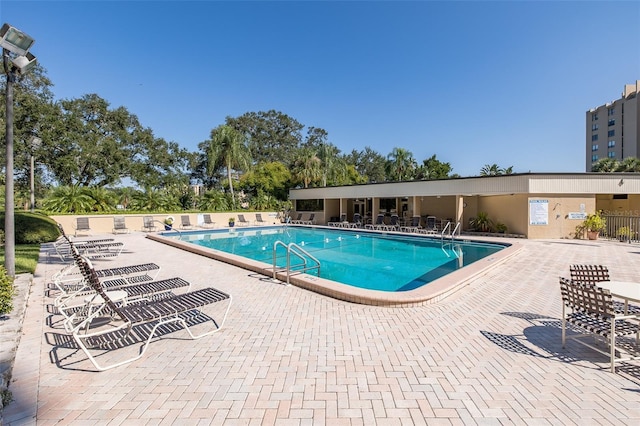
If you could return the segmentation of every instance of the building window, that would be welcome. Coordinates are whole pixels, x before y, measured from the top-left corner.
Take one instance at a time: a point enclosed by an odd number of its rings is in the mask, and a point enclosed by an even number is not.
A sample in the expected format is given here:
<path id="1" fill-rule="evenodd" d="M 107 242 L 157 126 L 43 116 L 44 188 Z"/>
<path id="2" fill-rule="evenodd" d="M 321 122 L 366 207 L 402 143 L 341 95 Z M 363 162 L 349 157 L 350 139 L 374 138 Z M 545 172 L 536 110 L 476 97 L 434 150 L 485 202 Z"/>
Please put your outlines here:
<path id="1" fill-rule="evenodd" d="M 616 151 L 612 151 L 608 152 L 608 157 L 610 158 L 614 158 L 616 157 L 615 152 Z"/>
<path id="2" fill-rule="evenodd" d="M 592 161 L 591 159 L 592 163 L 593 163 L 597 161 L 598 161 L 598 156 L 597 154 L 593 154 L 592 157 Z"/>
<path id="3" fill-rule="evenodd" d="M 608 116 L 611 116 L 615 114 L 615 108 L 609 108 L 608 111 Z"/>
<path id="4" fill-rule="evenodd" d="M 598 115 L 597 113 L 593 113 L 592 116 L 592 121 L 597 121 L 598 119 Z"/>
<path id="5" fill-rule="evenodd" d="M 310 211 L 308 212 L 323 211 L 324 209 L 324 199 L 309 199 L 307 200 L 296 200 L 296 211 L 300 212 L 301 211 Z"/>
<path id="6" fill-rule="evenodd" d="M 595 124 L 593 124 L 592 127 L 592 131 L 594 131 L 598 130 L 599 127 L 597 123 Z"/>
<path id="7" fill-rule="evenodd" d="M 593 136 L 592 134 L 592 142 L 595 141 L 599 140 L 598 139 L 598 134 L 594 134 Z"/>
<path id="8" fill-rule="evenodd" d="M 615 136 L 615 130 L 609 130 L 608 133 L 608 137 L 612 137 Z"/>
<path id="9" fill-rule="evenodd" d="M 598 144 L 593 144 L 592 147 L 592 151 L 598 151 L 599 147 Z"/>
<path id="10" fill-rule="evenodd" d="M 609 140 L 608 143 L 608 148 L 616 147 L 615 146 L 615 140 Z"/>
<path id="11" fill-rule="evenodd" d="M 608 126 L 612 126 L 615 125 L 615 119 L 609 119 L 608 122 Z"/>

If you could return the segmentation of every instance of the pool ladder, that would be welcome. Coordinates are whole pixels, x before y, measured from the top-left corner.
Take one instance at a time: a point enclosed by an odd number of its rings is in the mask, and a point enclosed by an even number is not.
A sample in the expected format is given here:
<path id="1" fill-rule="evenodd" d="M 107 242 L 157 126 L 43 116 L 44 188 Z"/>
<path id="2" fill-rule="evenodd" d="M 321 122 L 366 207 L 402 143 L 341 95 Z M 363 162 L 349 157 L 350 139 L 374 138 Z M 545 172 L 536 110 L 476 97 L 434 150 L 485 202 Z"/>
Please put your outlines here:
<path id="1" fill-rule="evenodd" d="M 286 252 L 286 268 L 285 268 L 287 279 L 286 283 L 290 286 L 290 276 L 292 272 L 305 273 L 316 268 L 318 276 L 320 276 L 320 261 L 295 243 L 290 243 L 287 245 L 283 242 L 278 240 L 274 243 L 273 250 L 273 280 L 277 279 L 277 272 L 279 272 L 277 265 L 277 249 L 281 246 L 285 248 Z M 300 260 L 302 262 L 292 265 L 291 262 L 291 257 L 292 255 Z M 307 261 L 310 260 L 311 264 Z"/>
<path id="2" fill-rule="evenodd" d="M 447 224 L 442 231 L 441 236 L 441 242 L 443 241 L 445 236 L 445 231 L 446 233 L 448 229 L 451 233 L 447 235 L 453 242 L 453 240 L 457 231 L 459 236 L 461 235 L 461 231 L 460 227 L 461 223 L 459 222 L 458 221 L 454 228 L 452 232 L 451 230 L 451 226 L 452 222 L 448 222 Z"/>

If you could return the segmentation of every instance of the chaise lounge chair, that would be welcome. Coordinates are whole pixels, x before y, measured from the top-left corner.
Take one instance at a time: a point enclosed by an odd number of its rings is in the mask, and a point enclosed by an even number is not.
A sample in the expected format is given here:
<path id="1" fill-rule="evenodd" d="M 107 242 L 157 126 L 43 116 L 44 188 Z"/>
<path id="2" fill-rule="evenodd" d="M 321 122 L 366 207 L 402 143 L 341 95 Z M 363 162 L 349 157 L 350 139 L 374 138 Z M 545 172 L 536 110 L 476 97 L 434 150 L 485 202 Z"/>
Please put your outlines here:
<path id="1" fill-rule="evenodd" d="M 328 226 L 339 227 L 343 227 L 345 222 L 348 224 L 347 220 L 347 216 L 346 213 L 342 213 L 338 222 L 328 222 Z"/>
<path id="2" fill-rule="evenodd" d="M 74 258 L 70 247 L 74 246 L 83 254 L 88 257 L 93 259 L 100 258 L 113 258 L 119 256 L 124 247 L 124 243 L 120 242 L 115 242 L 112 238 L 107 239 L 87 240 L 78 241 L 78 240 L 73 241 L 66 235 L 62 226 L 58 223 L 58 227 L 61 233 L 61 237 L 52 244 L 55 250 L 62 261 L 72 260 Z"/>
<path id="3" fill-rule="evenodd" d="M 76 225 L 74 234 L 77 238 L 78 235 L 83 233 L 88 235 L 92 235 L 92 231 L 89 224 L 89 218 L 85 217 L 80 217 L 76 219 Z"/>
<path id="4" fill-rule="evenodd" d="M 422 228 L 420 225 L 421 218 L 419 215 L 416 215 L 412 216 L 411 221 L 408 225 L 401 227 L 401 230 L 405 232 L 414 233 L 419 232 Z"/>
<path id="5" fill-rule="evenodd" d="M 182 215 L 181 218 L 181 223 L 180 228 L 183 229 L 192 229 L 193 227 L 191 223 L 190 222 L 190 216 L 188 215 Z"/>
<path id="6" fill-rule="evenodd" d="M 256 224 L 260 225 L 264 225 L 268 224 L 268 222 L 263 220 L 262 215 L 259 213 L 257 213 L 255 214 L 256 218 Z"/>
<path id="7" fill-rule="evenodd" d="M 365 229 L 376 230 L 381 230 L 384 225 L 384 214 L 378 214 L 376 218 L 376 219 L 375 223 L 365 225 Z"/>
<path id="8" fill-rule="evenodd" d="M 243 214 L 238 214 L 238 225 L 241 226 L 249 226 L 250 224 L 250 222 L 246 220 Z"/>
<path id="9" fill-rule="evenodd" d="M 393 214 L 390 219 L 390 223 L 386 225 L 383 226 L 383 230 L 388 231 L 397 231 L 400 229 L 398 221 L 399 221 L 399 218 L 397 214 Z"/>
<path id="10" fill-rule="evenodd" d="M 145 232 L 154 232 L 156 231 L 156 227 L 155 222 L 153 216 L 144 216 L 143 219 L 143 226 L 142 230 Z"/>
<path id="11" fill-rule="evenodd" d="M 310 213 L 309 217 L 305 220 L 303 220 L 299 221 L 300 224 L 307 225 L 314 225 L 315 217 L 315 213 Z"/>
<path id="12" fill-rule="evenodd" d="M 142 357 L 156 334 L 171 332 L 174 328 L 166 326 L 172 323 L 185 329 L 193 340 L 218 332 L 223 326 L 230 308 L 232 300 L 231 295 L 211 287 L 146 303 L 139 303 L 123 306 L 110 299 L 109 295 L 102 287 L 89 260 L 82 258 L 90 275 L 89 283 L 104 302 L 110 314 L 108 324 L 87 330 L 85 334 L 80 327 L 71 331 L 74 340 L 98 370 L 103 371 L 132 362 Z M 113 351 L 134 344 L 141 344 L 140 349 L 131 357 L 105 365 L 101 365 L 91 351 Z M 222 320 L 219 324 L 214 318 L 205 313 L 205 309 L 214 308 L 218 302 L 229 300 L 225 311 Z M 191 328 L 210 322 L 215 328 L 195 335 Z M 92 319 L 100 317 L 102 312 L 94 313 Z"/>
<path id="13" fill-rule="evenodd" d="M 146 274 L 108 280 L 100 281 L 100 286 L 113 298 L 117 293 L 119 301 L 129 304 L 141 301 L 156 300 L 173 296 L 173 291 L 179 289 L 189 291 L 191 284 L 183 279 L 178 277 L 154 281 L 145 281 L 149 278 Z M 62 299 L 57 298 L 55 305 L 60 313 L 66 318 L 64 324 L 66 331 L 71 332 L 77 328 L 83 328 L 89 326 L 92 318 L 92 313 L 100 310 L 105 306 L 103 300 L 90 285 L 91 274 L 85 262 L 80 258 L 78 262 L 78 266 L 82 274 L 84 287 Z M 82 303 L 77 303 L 79 298 L 83 299 Z"/>
<path id="14" fill-rule="evenodd" d="M 203 222 L 201 226 L 204 228 L 212 228 L 216 227 L 216 223 L 212 221 L 211 216 L 210 214 L 203 214 Z"/>
<path id="15" fill-rule="evenodd" d="M 420 233 L 427 234 L 437 234 L 436 216 L 427 216 L 425 226 L 425 228 L 419 230 Z"/>
<path id="16" fill-rule="evenodd" d="M 121 233 L 128 233 L 131 231 L 126 227 L 125 217 L 114 217 L 114 221 L 113 232 L 114 234 Z"/>

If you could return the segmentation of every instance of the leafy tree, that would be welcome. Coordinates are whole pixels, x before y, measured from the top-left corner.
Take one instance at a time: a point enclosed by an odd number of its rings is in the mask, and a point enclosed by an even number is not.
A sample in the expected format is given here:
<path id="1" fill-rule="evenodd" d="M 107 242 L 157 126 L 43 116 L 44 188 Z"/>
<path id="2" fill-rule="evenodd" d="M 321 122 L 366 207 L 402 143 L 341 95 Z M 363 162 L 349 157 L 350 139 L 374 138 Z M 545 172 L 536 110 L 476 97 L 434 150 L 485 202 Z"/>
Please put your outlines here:
<path id="1" fill-rule="evenodd" d="M 319 152 L 322 146 L 328 143 L 328 132 L 321 128 L 309 127 L 305 139 L 305 141 L 302 147 L 307 147 Z"/>
<path id="2" fill-rule="evenodd" d="M 289 186 L 292 179 L 291 171 L 281 162 L 269 162 L 267 163 L 259 163 L 251 170 L 243 175 L 240 179 L 240 186 L 246 192 L 256 196 L 260 193 L 282 200 L 287 198 Z"/>
<path id="3" fill-rule="evenodd" d="M 234 170 L 239 171 L 245 170 L 249 168 L 251 161 L 251 156 L 244 135 L 229 125 L 221 125 L 211 131 L 211 140 L 207 148 L 209 172 L 211 174 L 217 165 L 222 164 L 227 172 L 227 177 L 233 204 L 233 208 L 235 208 L 235 198 L 233 186 L 232 173 Z"/>
<path id="4" fill-rule="evenodd" d="M 338 184 L 345 185 L 358 184 L 362 184 L 367 183 L 366 177 L 361 175 L 356 169 L 354 165 L 346 164 L 345 175 L 345 181 Z"/>
<path id="5" fill-rule="evenodd" d="M 131 148 L 133 152 L 131 167 L 129 174 L 130 178 L 141 187 L 164 188 L 177 185 L 182 186 L 189 184 L 188 171 L 195 168 L 197 155 L 182 148 L 175 142 L 168 142 L 161 138 L 154 138 L 152 132 L 148 129 L 144 129 L 135 133 L 134 144 Z"/>
<path id="6" fill-rule="evenodd" d="M 51 128 L 56 121 L 59 109 L 54 102 L 51 88 L 53 84 L 46 74 L 46 70 L 39 64 L 19 79 L 13 84 L 14 106 L 14 174 L 16 190 L 28 194 L 29 190 L 30 164 L 31 147 L 29 143 L 30 137 L 36 134 L 45 141 L 50 139 L 49 133 Z M 0 80 L 0 139 L 4 145 L 6 128 L 5 122 L 6 112 L 6 78 Z M 39 163 L 48 161 L 50 157 L 45 148 L 41 147 L 34 152 Z M 0 152 L 0 161 L 4 165 L 6 152 L 4 148 Z M 41 193 L 42 187 L 36 180 L 36 194 Z M 36 179 L 42 174 L 36 169 Z"/>
<path id="7" fill-rule="evenodd" d="M 48 197 L 44 200 L 43 205 L 44 209 L 52 212 L 67 213 L 82 213 L 91 211 L 95 202 L 87 192 L 87 188 L 83 188 L 76 186 L 59 186 L 54 189 Z"/>
<path id="8" fill-rule="evenodd" d="M 385 157 L 367 146 L 361 151 L 353 150 L 346 158 L 347 163 L 353 165 L 358 173 L 360 175 L 364 177 L 366 181 L 374 183 L 377 182 L 382 182 L 386 180 L 385 167 L 386 161 Z"/>
<path id="9" fill-rule="evenodd" d="M 289 167 L 292 163 L 294 154 L 301 144 L 301 131 L 304 126 L 293 118 L 281 112 L 272 110 L 265 112 L 249 112 L 237 118 L 227 117 L 225 123 L 247 137 L 254 162 L 269 162 L 280 161 Z"/>
<path id="10" fill-rule="evenodd" d="M 57 181 L 65 185 L 90 186 L 104 186 L 119 182 L 121 178 L 127 176 L 132 156 L 132 133 L 136 127 L 140 127 L 136 117 L 129 114 L 124 107 L 110 111 L 108 102 L 93 93 L 78 99 L 61 101 L 62 113 L 56 127 L 55 143 L 48 140 L 51 155 L 56 160 L 48 164 Z"/>
<path id="11" fill-rule="evenodd" d="M 451 163 L 445 163 L 440 161 L 436 159 L 436 154 L 427 159 L 423 160 L 423 164 L 418 168 L 417 172 L 416 177 L 423 180 L 444 179 L 448 178 L 452 171 Z"/>
<path id="12" fill-rule="evenodd" d="M 411 152 L 403 148 L 394 147 L 392 151 L 388 156 L 385 168 L 388 180 L 395 181 L 402 181 L 414 179 L 417 164 L 416 163 Z"/>

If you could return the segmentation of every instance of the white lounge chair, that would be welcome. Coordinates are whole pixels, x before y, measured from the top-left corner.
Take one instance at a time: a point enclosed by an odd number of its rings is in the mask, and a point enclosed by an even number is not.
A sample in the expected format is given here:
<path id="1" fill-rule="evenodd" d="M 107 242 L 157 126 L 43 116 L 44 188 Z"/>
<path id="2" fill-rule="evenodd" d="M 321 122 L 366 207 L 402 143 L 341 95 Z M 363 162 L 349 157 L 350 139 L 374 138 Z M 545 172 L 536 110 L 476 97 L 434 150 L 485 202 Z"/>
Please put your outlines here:
<path id="1" fill-rule="evenodd" d="M 93 267 L 88 259 L 83 259 L 90 276 L 89 283 L 104 303 L 104 308 L 91 313 L 92 317 L 86 321 L 93 326 L 91 320 L 98 317 L 108 319 L 107 323 L 87 329 L 76 327 L 71 333 L 75 341 L 97 369 L 102 371 L 132 362 L 142 357 L 155 336 L 172 332 L 175 327 L 162 327 L 171 324 L 183 327 L 193 340 L 218 332 L 224 325 L 231 305 L 232 299 L 230 295 L 214 288 L 210 287 L 154 301 L 128 304 L 124 306 L 111 299 L 108 292 L 104 290 L 96 275 Z M 141 345 L 134 355 L 119 361 L 115 361 L 108 365 L 101 365 L 91 352 L 113 351 L 131 345 Z M 227 300 L 228 304 L 220 322 L 213 318 L 213 313 L 219 313 L 216 303 Z M 211 324 L 214 328 L 195 335 L 192 328 L 206 325 Z M 106 311 L 110 315 L 106 317 L 102 316 Z M 209 313 L 204 309 L 214 311 Z"/>

